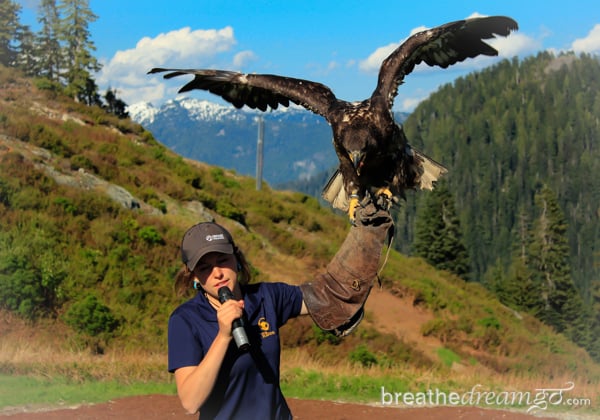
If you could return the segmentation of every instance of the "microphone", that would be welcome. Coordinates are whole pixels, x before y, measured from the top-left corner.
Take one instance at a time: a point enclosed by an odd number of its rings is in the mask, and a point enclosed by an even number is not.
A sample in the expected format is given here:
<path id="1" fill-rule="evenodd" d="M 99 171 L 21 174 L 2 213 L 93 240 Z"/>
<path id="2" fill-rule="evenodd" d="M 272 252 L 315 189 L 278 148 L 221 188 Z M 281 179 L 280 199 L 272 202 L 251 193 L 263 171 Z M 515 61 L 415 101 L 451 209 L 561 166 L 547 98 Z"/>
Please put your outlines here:
<path id="1" fill-rule="evenodd" d="M 232 335 L 239 350 L 246 350 L 250 345 L 246 332 L 244 328 L 244 324 L 243 317 L 235 319 L 232 323 Z M 222 304 L 231 299 L 234 299 L 234 296 L 230 289 L 226 286 L 224 286 L 218 289 L 218 295 L 220 303 Z"/>

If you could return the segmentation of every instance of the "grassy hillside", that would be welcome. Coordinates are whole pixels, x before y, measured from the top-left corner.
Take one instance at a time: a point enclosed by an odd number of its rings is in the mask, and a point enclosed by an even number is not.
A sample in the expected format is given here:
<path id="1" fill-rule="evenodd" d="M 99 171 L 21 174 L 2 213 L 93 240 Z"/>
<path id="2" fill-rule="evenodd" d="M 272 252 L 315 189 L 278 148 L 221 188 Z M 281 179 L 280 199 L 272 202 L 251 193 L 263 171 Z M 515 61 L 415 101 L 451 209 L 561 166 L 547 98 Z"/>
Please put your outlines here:
<path id="1" fill-rule="evenodd" d="M 258 281 L 281 281 L 296 284 L 309 280 L 335 252 L 349 228 L 347 220 L 320 206 L 314 198 L 298 193 L 273 191 L 267 186 L 256 192 L 253 179 L 176 156 L 137 124 L 108 115 L 103 110 L 76 104 L 61 95 L 60 90 L 42 81 L 23 79 L 0 67 L 0 373 L 121 380 L 172 380 L 165 372 L 166 330 L 168 315 L 179 302 L 172 291 L 172 280 L 180 265 L 178 247 L 183 231 L 193 223 L 213 218 L 230 229 L 250 260 Z M 308 379 L 300 373 L 312 368 L 321 374 L 384 377 L 402 374 L 407 381 L 478 383 L 484 378 L 494 384 L 524 380 L 542 387 L 567 378 L 587 387 L 585 392 L 597 398 L 600 369 L 582 350 L 530 317 L 507 309 L 477 284 L 468 284 L 421 261 L 392 251 L 381 276 L 383 289 L 372 291 L 365 320 L 354 334 L 342 340 L 319 332 L 307 318 L 292 321 L 284 330 L 284 380 L 298 383 Z"/>

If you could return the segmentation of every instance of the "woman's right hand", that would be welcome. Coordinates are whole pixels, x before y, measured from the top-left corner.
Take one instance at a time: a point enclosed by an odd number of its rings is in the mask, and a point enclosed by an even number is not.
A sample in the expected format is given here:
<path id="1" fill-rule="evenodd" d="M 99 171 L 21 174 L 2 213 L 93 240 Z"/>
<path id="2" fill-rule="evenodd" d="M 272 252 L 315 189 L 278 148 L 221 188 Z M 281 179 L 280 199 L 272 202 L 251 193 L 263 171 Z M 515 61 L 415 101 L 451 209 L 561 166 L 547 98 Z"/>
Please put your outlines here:
<path id="1" fill-rule="evenodd" d="M 236 301 L 232 299 L 225 302 L 217 309 L 217 318 L 219 326 L 219 335 L 229 339 L 231 338 L 232 328 L 232 324 L 235 319 L 241 318 L 243 314 L 244 302 L 243 300 Z"/>

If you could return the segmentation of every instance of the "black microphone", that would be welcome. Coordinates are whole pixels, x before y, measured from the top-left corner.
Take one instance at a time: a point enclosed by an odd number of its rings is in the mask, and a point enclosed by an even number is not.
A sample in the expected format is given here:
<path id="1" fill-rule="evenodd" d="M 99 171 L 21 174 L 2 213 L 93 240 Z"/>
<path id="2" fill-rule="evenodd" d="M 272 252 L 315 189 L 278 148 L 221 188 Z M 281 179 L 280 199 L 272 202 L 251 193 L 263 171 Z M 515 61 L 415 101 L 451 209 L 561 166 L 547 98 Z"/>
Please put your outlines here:
<path id="1" fill-rule="evenodd" d="M 239 350 L 246 350 L 250 345 L 246 332 L 244 328 L 244 324 L 243 317 L 235 319 L 232 323 L 232 335 Z M 224 286 L 218 289 L 218 295 L 220 303 L 222 304 L 231 299 L 234 299 L 234 296 L 230 289 L 226 286 Z"/>

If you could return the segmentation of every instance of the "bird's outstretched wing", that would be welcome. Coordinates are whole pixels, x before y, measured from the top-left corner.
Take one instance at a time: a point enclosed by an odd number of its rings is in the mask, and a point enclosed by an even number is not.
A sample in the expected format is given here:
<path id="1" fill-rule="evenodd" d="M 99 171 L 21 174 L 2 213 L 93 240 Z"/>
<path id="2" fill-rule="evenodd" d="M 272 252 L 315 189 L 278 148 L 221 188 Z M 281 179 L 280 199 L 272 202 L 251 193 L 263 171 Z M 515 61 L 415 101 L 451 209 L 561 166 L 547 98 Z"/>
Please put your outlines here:
<path id="1" fill-rule="evenodd" d="M 195 89 L 205 90 L 217 95 L 239 108 L 244 106 L 265 111 L 269 108 L 275 109 L 280 105 L 287 107 L 292 102 L 326 118 L 329 107 L 337 98 L 327 86 L 311 81 L 267 74 L 245 74 L 229 71 L 205 69 L 176 69 L 154 68 L 148 72 L 149 74 L 165 72 L 164 78 L 168 79 L 183 75 L 194 75 L 194 79 L 182 87 L 179 92 L 185 92 Z"/>
<path id="2" fill-rule="evenodd" d="M 387 102 L 391 110 L 398 87 L 403 81 L 404 77 L 410 73 L 418 63 L 424 62 L 431 66 L 437 66 L 445 68 L 458 62 L 481 55 L 496 56 L 498 51 L 482 40 L 492 38 L 496 35 L 507 36 L 510 32 L 518 29 L 518 23 L 509 17 L 499 16 L 473 18 L 452 22 L 427 30 L 412 35 L 384 60 L 380 69 L 378 83 L 374 95 L 381 95 Z"/>

